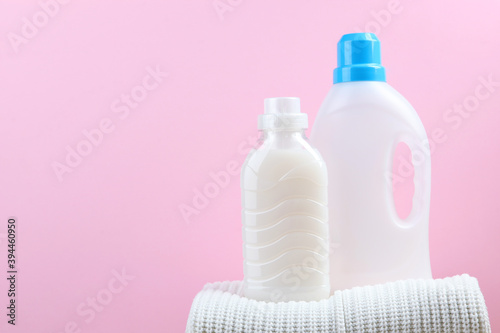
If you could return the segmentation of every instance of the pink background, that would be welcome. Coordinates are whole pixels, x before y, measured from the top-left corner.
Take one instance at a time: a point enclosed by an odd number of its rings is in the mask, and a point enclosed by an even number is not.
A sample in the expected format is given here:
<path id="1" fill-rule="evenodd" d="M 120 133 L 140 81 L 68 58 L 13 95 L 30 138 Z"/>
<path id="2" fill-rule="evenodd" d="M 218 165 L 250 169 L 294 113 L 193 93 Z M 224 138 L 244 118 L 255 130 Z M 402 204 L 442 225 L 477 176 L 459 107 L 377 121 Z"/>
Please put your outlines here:
<path id="1" fill-rule="evenodd" d="M 235 173 L 204 203 L 187 219 L 179 210 L 193 205 L 194 194 L 212 182 L 211 174 L 239 168 L 256 130 L 256 116 L 263 111 L 264 97 L 299 96 L 312 121 L 331 84 L 337 41 L 343 33 L 367 30 L 379 34 L 389 82 L 415 106 L 430 136 L 436 129 L 444 131 L 446 139 L 437 144 L 432 157 L 433 176 L 430 227 L 430 247 L 434 277 L 439 278 L 464 273 L 477 277 L 484 293 L 494 331 L 500 329 L 499 251 L 500 87 L 480 88 L 482 99 L 473 98 L 482 76 L 500 82 L 500 2 L 492 0 L 479 2 L 383 0 L 371 1 L 249 1 L 239 0 L 171 1 L 74 1 L 57 6 L 43 6 L 37 1 L 8 0 L 0 2 L 0 138 L 0 212 L 0 310 L 1 332 L 183 332 L 192 299 L 207 281 L 242 279 L 242 263 L 239 176 Z M 5 235 L 8 216 L 18 217 L 18 315 L 16 328 L 6 325 Z M 65 162 L 67 147 L 87 153 L 59 178 L 52 164 Z M 120 100 L 133 92 L 139 102 L 129 107 Z M 96 145 L 87 146 L 84 130 L 94 132 Z M 474 109 L 461 114 L 453 112 L 453 105 Z M 89 311 L 93 297 L 105 305 Z M 127 280 L 121 284 L 114 276 L 124 270 Z M 161 71 L 155 82 L 147 71 Z M 101 128 L 102 137 L 92 129 Z M 43 7 L 53 16 L 42 14 Z"/>

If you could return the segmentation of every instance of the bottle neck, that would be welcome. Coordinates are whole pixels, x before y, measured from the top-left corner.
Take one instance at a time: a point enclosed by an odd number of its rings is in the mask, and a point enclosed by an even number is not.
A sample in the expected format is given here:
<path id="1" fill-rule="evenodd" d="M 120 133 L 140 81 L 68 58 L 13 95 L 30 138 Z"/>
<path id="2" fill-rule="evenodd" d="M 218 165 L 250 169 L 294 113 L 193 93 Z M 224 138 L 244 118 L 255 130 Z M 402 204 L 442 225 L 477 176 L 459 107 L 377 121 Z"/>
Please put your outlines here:
<path id="1" fill-rule="evenodd" d="M 262 144 L 267 146 L 272 149 L 296 149 L 302 147 L 307 140 L 305 133 L 305 129 L 297 128 L 299 129 L 282 129 L 278 130 L 274 129 L 265 129 L 261 131 L 261 135 L 260 140 Z"/>

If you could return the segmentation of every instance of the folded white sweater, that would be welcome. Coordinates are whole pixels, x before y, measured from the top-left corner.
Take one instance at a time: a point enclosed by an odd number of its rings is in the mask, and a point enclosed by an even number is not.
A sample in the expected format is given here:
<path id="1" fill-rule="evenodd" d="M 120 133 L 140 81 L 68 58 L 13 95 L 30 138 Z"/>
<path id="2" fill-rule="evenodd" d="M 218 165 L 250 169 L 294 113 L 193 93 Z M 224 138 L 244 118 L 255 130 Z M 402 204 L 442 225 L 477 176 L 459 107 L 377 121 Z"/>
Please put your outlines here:
<path id="1" fill-rule="evenodd" d="M 491 332 L 486 306 L 476 278 L 466 275 L 462 275 L 443 279 L 429 280 L 406 280 L 371 286 L 360 287 L 335 292 L 329 299 L 316 302 L 284 302 L 276 303 L 251 300 L 242 296 L 242 281 L 208 283 L 195 298 L 192 305 L 186 329 L 187 333 L 245 333 L 256 332 L 263 333 L 280 332 L 286 333 L 372 332 Z"/>

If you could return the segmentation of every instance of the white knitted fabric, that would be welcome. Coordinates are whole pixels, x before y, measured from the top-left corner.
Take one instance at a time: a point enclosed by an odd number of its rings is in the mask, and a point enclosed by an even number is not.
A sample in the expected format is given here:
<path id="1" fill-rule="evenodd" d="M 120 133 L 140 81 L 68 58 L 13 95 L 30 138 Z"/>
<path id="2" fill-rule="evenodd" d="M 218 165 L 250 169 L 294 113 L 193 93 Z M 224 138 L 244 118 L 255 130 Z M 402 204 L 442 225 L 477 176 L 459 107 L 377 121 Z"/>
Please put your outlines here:
<path id="1" fill-rule="evenodd" d="M 491 332 L 486 306 L 476 278 L 466 275 L 462 275 L 443 279 L 429 280 L 405 280 L 372 286 L 360 287 L 335 292 L 329 299 L 316 302 L 284 302 L 276 303 L 251 300 L 242 296 L 242 281 L 208 283 L 195 298 L 192 305 L 186 330 L 187 333 L 248 333 L 252 332 L 267 333 L 282 332 L 286 333 L 369 332 Z"/>

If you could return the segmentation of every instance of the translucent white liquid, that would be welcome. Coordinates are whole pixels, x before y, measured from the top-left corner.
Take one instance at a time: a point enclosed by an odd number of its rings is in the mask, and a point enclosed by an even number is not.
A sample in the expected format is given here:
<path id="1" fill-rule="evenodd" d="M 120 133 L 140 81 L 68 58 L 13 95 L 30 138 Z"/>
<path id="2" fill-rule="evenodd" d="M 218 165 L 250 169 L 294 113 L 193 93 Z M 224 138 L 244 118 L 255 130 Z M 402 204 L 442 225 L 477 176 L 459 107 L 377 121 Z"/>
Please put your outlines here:
<path id="1" fill-rule="evenodd" d="M 245 296 L 254 299 L 268 301 L 306 301 L 323 299 L 329 297 L 328 225 L 327 190 L 327 178 L 326 167 L 318 152 L 306 144 L 305 149 L 269 149 L 261 148 L 250 153 L 242 170 L 242 189 L 245 291 Z"/>

